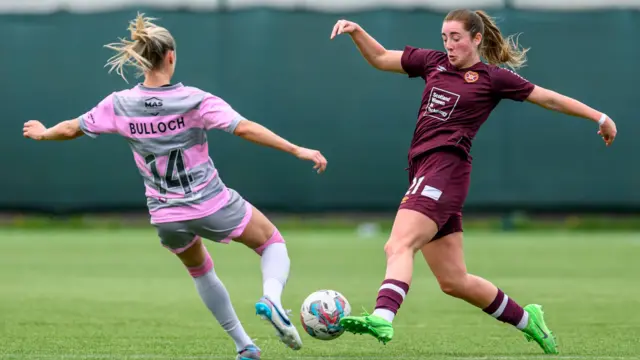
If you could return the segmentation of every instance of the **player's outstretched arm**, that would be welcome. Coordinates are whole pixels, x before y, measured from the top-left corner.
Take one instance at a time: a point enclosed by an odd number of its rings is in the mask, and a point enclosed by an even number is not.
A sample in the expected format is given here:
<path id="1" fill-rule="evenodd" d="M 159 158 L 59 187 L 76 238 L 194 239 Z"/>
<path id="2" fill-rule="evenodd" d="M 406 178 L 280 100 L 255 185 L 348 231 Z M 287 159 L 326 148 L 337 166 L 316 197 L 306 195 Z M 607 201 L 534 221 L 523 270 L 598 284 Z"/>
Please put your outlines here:
<path id="1" fill-rule="evenodd" d="M 406 73 L 401 65 L 402 51 L 392 50 L 387 50 L 371 36 L 361 27 L 357 24 L 353 22 L 345 20 L 339 20 L 334 27 L 330 39 L 334 39 L 338 35 L 345 33 L 349 34 L 366 61 L 375 68 L 384 71 L 402 73 Z"/>
<path id="2" fill-rule="evenodd" d="M 234 130 L 234 134 L 244 139 L 260 145 L 269 147 L 289 153 L 300 159 L 314 162 L 314 168 L 319 173 L 325 172 L 327 161 L 319 151 L 301 147 L 291 143 L 260 124 L 247 120 L 241 120 Z"/>
<path id="3" fill-rule="evenodd" d="M 615 122 L 605 114 L 594 109 L 574 99 L 550 90 L 543 88 L 537 85 L 526 100 L 542 107 L 569 115 L 583 118 L 591 120 L 599 124 L 599 129 L 598 133 L 603 139 L 607 146 L 612 144 L 617 134 L 617 130 Z"/>
<path id="4" fill-rule="evenodd" d="M 81 136 L 85 133 L 80 129 L 79 119 L 74 119 L 72 120 L 67 120 L 59 123 L 51 128 L 47 128 L 39 121 L 35 120 L 31 120 L 25 123 L 23 127 L 23 137 L 30 138 L 36 140 L 70 140 Z"/>

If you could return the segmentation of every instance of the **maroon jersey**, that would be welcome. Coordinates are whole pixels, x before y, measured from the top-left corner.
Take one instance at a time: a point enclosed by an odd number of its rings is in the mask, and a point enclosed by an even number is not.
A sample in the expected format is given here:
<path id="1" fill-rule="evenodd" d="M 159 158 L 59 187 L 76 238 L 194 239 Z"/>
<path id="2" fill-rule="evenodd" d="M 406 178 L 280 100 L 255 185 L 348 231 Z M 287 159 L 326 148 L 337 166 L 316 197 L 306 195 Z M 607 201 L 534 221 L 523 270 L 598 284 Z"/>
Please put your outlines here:
<path id="1" fill-rule="evenodd" d="M 409 159 L 433 149 L 445 146 L 453 146 L 463 150 L 468 157 L 472 141 L 480 127 L 487 119 L 500 100 L 505 98 L 518 101 L 524 101 L 534 89 L 534 85 L 512 71 L 483 63 L 479 63 L 460 71 L 450 64 L 447 54 L 443 52 L 406 46 L 401 59 L 402 67 L 411 78 L 420 77 L 424 79 L 426 85 L 424 90 L 416 127 L 409 152 Z"/>

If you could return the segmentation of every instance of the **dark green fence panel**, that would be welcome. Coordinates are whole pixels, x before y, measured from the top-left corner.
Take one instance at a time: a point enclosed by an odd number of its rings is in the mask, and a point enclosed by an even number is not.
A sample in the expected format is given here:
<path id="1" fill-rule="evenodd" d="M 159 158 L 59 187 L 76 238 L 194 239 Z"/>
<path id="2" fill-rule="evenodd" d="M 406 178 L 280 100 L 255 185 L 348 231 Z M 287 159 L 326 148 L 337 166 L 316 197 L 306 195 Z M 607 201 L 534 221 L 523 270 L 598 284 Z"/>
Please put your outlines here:
<path id="1" fill-rule="evenodd" d="M 413 129 L 423 83 L 399 75 L 377 72 L 367 65 L 346 36 L 329 42 L 330 30 L 339 16 L 306 12 L 279 12 L 265 9 L 237 12 L 205 13 L 146 11 L 173 32 L 178 42 L 178 71 L 175 79 L 222 96 L 246 117 L 262 123 L 296 143 L 322 150 L 329 160 L 329 171 L 323 176 L 314 175 L 310 166 L 286 155 L 252 145 L 225 133 L 210 134 L 210 152 L 225 182 L 263 208 L 297 211 L 346 209 L 361 210 L 394 210 L 407 188 L 406 153 Z M 596 207 L 638 208 L 640 192 L 634 190 L 640 174 L 632 159 L 640 150 L 634 135 L 640 131 L 637 115 L 639 74 L 636 69 L 640 53 L 633 36 L 640 32 L 640 13 L 619 11 L 571 13 L 507 11 L 495 12 L 505 33 L 523 32 L 520 41 L 531 48 L 529 65 L 520 73 L 535 83 L 575 97 L 609 113 L 619 124 L 620 137 L 614 147 L 605 150 L 593 123 L 552 113 L 529 104 L 503 103 L 480 132 L 473 148 L 474 170 L 468 207 Z M 2 158 L 0 209 L 25 208 L 64 211 L 93 209 L 144 208 L 144 190 L 125 140 L 112 136 L 61 143 L 34 143 L 21 138 L 22 123 L 29 119 L 42 119 L 47 125 L 82 114 L 108 93 L 129 86 L 115 75 L 108 75 L 103 66 L 110 54 L 102 45 L 126 35 L 126 23 L 136 15 L 133 10 L 102 14 L 80 15 L 61 13 L 48 16 L 0 16 L 1 77 L 6 85 L 0 89 L 4 118 L 0 125 L 0 147 Z M 346 15 L 358 22 L 388 48 L 401 48 L 406 44 L 441 49 L 440 32 L 442 13 L 376 11 Z"/>

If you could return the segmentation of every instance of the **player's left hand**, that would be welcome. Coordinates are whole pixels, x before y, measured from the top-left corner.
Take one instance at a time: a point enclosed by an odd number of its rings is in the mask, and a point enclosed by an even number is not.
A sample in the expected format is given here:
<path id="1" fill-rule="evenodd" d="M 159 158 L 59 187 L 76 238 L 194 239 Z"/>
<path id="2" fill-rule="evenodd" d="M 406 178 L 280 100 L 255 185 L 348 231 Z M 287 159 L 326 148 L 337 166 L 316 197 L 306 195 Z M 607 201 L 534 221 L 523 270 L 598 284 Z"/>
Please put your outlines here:
<path id="1" fill-rule="evenodd" d="M 314 162 L 314 168 L 319 174 L 325 171 L 327 165 L 327 161 L 323 155 L 319 151 L 300 147 L 296 149 L 295 156 L 302 160 L 308 160 Z"/>
<path id="2" fill-rule="evenodd" d="M 39 121 L 35 120 L 30 120 L 24 124 L 23 129 L 23 136 L 26 138 L 30 138 L 36 140 L 42 140 L 44 132 L 46 131 L 46 127 Z"/>
<path id="3" fill-rule="evenodd" d="M 604 141 L 606 146 L 610 146 L 613 142 L 617 134 L 617 128 L 615 122 L 611 118 L 607 118 L 607 119 L 599 128 L 598 135 L 600 135 Z"/>

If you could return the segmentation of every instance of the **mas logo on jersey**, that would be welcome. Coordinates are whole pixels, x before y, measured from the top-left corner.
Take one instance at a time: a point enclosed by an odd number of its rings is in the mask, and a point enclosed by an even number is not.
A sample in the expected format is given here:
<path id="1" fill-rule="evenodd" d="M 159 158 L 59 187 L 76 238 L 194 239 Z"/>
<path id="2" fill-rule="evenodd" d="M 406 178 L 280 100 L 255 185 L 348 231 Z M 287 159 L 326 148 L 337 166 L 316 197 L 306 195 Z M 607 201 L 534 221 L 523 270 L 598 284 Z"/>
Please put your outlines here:
<path id="1" fill-rule="evenodd" d="M 149 98 L 144 100 L 145 112 L 148 113 L 153 116 L 158 116 L 158 115 L 165 110 L 162 109 L 163 105 L 163 100 L 159 98 L 155 97 L 154 97 Z"/>
<path id="2" fill-rule="evenodd" d="M 156 97 L 152 97 L 144 100 L 144 104 L 145 108 L 155 108 L 162 107 L 163 105 L 163 103 L 162 99 Z"/>
<path id="3" fill-rule="evenodd" d="M 467 83 L 472 83 L 476 82 L 479 78 L 479 77 L 478 73 L 471 71 L 469 71 L 465 73 L 464 78 Z"/>

